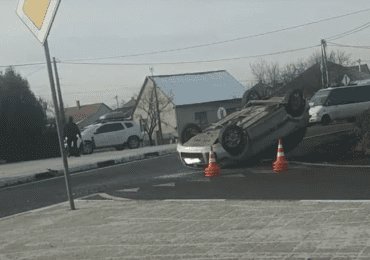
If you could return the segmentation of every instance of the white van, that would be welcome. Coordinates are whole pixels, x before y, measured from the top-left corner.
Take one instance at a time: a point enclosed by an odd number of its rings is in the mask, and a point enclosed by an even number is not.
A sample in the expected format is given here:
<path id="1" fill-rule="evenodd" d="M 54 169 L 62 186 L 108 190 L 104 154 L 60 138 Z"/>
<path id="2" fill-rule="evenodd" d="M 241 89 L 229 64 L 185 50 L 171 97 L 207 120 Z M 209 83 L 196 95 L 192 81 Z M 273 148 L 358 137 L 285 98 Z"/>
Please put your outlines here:
<path id="1" fill-rule="evenodd" d="M 310 99 L 310 109 L 309 111 L 310 117 L 309 124 L 321 123 L 326 125 L 333 121 L 347 120 L 349 122 L 354 119 L 365 110 L 370 109 L 370 85 L 352 85 L 354 86 L 335 87 L 320 90 Z"/>

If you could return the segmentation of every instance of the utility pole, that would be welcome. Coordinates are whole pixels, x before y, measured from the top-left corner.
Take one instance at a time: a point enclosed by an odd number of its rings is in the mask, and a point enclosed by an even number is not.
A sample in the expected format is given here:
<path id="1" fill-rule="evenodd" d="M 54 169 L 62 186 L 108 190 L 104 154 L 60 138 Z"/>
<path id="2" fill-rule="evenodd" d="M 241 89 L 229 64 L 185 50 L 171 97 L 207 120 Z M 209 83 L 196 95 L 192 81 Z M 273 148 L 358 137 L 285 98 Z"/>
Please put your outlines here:
<path id="1" fill-rule="evenodd" d="M 322 88 L 326 87 L 325 86 L 324 77 L 324 58 L 323 45 L 322 41 L 324 40 L 321 40 L 321 66 L 320 66 L 322 78 Z"/>
<path id="2" fill-rule="evenodd" d="M 160 134 L 159 138 L 160 140 L 159 144 L 162 145 L 163 143 L 163 138 L 161 124 L 160 114 L 158 98 L 157 91 L 157 86 L 153 81 L 154 85 L 154 89 L 156 100 L 156 107 L 158 118 L 158 122 L 159 136 Z M 153 67 L 150 67 L 149 69 L 151 72 L 153 77 L 153 71 L 154 71 Z"/>
<path id="3" fill-rule="evenodd" d="M 357 60 L 357 61 L 359 64 L 359 72 L 361 72 L 361 59 Z"/>
<path id="4" fill-rule="evenodd" d="M 323 53 L 325 63 L 326 77 L 327 82 L 325 83 L 327 83 L 326 86 L 329 87 L 330 87 L 329 76 L 327 66 L 327 62 L 326 47 L 326 42 L 323 38 L 321 41 Z"/>
<path id="5" fill-rule="evenodd" d="M 325 62 L 326 75 L 327 81 L 327 87 L 330 87 L 329 74 L 328 75 L 327 60 L 326 47 L 327 45 L 325 40 L 322 40 L 323 44 L 323 47 Z"/>
<path id="6" fill-rule="evenodd" d="M 117 102 L 117 110 L 119 108 L 118 97 L 116 94 L 115 98 Z"/>
<path id="7" fill-rule="evenodd" d="M 56 80 L 57 90 L 59 101 L 60 107 L 60 111 L 62 119 L 62 126 L 64 126 L 66 122 L 64 107 L 62 96 L 60 85 L 58 73 L 57 67 L 56 62 L 57 64 L 55 57 L 53 57 L 54 69 Z"/>

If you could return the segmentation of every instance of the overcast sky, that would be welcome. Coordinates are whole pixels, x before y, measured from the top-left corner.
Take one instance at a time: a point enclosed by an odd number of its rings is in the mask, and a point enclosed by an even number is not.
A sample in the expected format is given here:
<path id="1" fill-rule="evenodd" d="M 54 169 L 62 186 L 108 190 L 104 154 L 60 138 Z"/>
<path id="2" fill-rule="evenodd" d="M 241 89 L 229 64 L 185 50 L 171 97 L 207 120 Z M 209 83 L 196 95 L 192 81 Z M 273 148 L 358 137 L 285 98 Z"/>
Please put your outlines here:
<path id="1" fill-rule="evenodd" d="M 346 0 L 306 1 L 293 0 L 289 1 L 207 0 L 62 0 L 48 38 L 51 57 L 55 57 L 61 61 L 112 57 L 163 51 L 190 47 L 241 38 L 310 23 L 370 8 L 367 1 Z M 369 22 L 370 10 L 360 13 L 284 31 L 202 47 L 148 55 L 83 61 L 97 63 L 136 63 L 145 65 L 106 65 L 58 64 L 59 73 L 65 106 L 75 106 L 76 100 L 80 100 L 81 105 L 102 102 L 110 106 L 116 104 L 115 96 L 128 101 L 134 93 L 138 93 L 146 76 L 150 74 L 148 64 L 153 64 L 155 75 L 162 75 L 221 70 L 225 69 L 244 85 L 250 85 L 253 78 L 249 64 L 257 62 L 261 58 L 252 58 L 212 62 L 182 63 L 188 62 L 235 58 L 287 51 L 321 44 L 319 40 L 328 38 L 359 27 Z M 44 48 L 15 13 L 19 0 L 0 0 L 0 35 L 0 66 L 45 62 Z M 52 101 L 46 65 L 14 67 L 23 76 L 27 78 L 34 93 Z M 320 46 L 310 49 L 262 57 L 267 62 L 279 62 L 281 67 L 288 63 L 307 58 L 315 51 L 320 51 Z M 331 42 L 356 46 L 370 46 L 370 27 Z M 366 49 L 341 47 L 340 50 L 351 53 L 353 59 L 370 60 L 370 51 Z M 328 46 L 328 52 L 339 47 Z M 180 63 L 167 65 L 155 63 Z"/>

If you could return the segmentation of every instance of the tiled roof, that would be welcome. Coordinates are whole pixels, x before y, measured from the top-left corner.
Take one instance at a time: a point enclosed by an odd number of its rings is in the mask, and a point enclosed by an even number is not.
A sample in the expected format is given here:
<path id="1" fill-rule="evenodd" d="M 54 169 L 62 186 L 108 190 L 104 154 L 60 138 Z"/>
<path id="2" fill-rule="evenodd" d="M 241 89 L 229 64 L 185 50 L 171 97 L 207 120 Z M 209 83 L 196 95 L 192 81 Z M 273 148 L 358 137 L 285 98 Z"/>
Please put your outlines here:
<path id="1" fill-rule="evenodd" d="M 74 122 L 76 123 L 83 120 L 89 116 L 97 112 L 101 106 L 107 106 L 103 103 L 95 103 L 97 104 L 81 105 L 79 110 L 77 106 L 73 107 L 70 107 L 65 109 L 65 113 L 66 117 L 70 116 L 70 115 L 74 116 Z"/>

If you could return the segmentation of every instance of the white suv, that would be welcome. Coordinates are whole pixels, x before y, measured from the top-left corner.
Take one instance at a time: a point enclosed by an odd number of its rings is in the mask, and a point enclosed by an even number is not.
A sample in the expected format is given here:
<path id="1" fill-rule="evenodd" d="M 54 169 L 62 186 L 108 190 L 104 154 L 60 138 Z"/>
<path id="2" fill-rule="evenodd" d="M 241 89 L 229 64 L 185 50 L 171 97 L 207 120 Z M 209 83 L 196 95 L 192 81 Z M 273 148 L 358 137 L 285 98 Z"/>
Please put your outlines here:
<path id="1" fill-rule="evenodd" d="M 78 138 L 77 145 L 84 154 L 92 154 L 94 149 L 113 147 L 117 150 L 123 150 L 126 145 L 131 149 L 138 148 L 143 138 L 143 134 L 141 131 L 139 126 L 133 121 L 109 121 L 107 122 L 97 123 L 90 126 L 86 128 L 81 134 L 84 142 L 79 139 Z"/>

